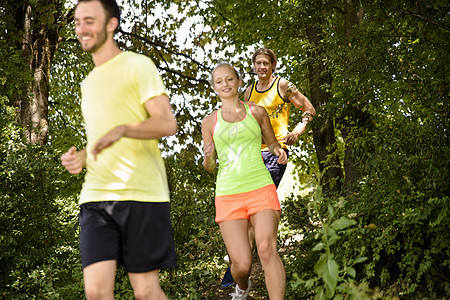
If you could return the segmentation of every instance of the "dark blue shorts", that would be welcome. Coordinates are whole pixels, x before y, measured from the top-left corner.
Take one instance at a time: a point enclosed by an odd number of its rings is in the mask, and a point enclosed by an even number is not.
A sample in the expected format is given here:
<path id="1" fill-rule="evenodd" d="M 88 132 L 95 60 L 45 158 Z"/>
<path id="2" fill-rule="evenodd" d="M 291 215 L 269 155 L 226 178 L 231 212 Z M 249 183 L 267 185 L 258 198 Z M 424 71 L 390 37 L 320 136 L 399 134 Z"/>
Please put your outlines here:
<path id="1" fill-rule="evenodd" d="M 85 203 L 80 206 L 79 220 L 80 224 L 80 251 L 83 268 L 94 263 L 106 260 L 115 260 L 126 268 L 127 272 L 134 273 L 142 273 L 176 266 L 176 257 L 170 215 L 170 203 L 166 202 L 159 203 L 155 202 L 121 201 L 102 201 Z"/>
<path id="2" fill-rule="evenodd" d="M 262 151 L 262 156 L 267 169 L 270 173 L 273 181 L 277 189 L 283 176 L 285 172 L 287 164 L 284 165 L 277 163 L 278 157 L 270 152 L 271 151 Z M 288 158 L 289 158 L 289 152 L 288 150 L 283 148 L 283 149 L 286 153 Z"/>

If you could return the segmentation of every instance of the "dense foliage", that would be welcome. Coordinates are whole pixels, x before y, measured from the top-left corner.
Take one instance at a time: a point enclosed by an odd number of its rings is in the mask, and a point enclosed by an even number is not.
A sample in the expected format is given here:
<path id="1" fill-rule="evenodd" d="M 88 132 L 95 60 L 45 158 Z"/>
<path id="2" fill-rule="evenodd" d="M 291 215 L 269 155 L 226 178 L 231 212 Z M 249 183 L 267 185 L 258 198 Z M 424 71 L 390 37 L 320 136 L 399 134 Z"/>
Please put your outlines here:
<path id="1" fill-rule="evenodd" d="M 214 174 L 207 173 L 201 166 L 199 125 L 202 117 L 218 105 L 207 81 L 209 70 L 217 61 L 226 60 L 235 64 L 243 74 L 246 85 L 253 79 L 249 54 L 253 48 L 265 45 L 275 49 L 280 59 L 277 72 L 292 81 L 314 104 L 318 113 L 310 130 L 291 151 L 297 185 L 284 200 L 279 239 L 288 279 L 286 299 L 393 299 L 445 299 L 450 295 L 449 176 L 449 60 L 447 52 L 449 39 L 448 2 L 444 0 L 412 1 L 256 1 L 122 1 L 125 19 L 133 26 L 123 27 L 117 38 L 122 48 L 150 55 L 159 68 L 170 92 L 180 129 L 176 137 L 162 140 L 172 200 L 172 219 L 177 247 L 178 267 L 161 273 L 162 285 L 171 299 L 215 298 L 214 290 L 207 287 L 217 285 L 225 265 L 221 260 L 225 250 L 214 220 Z M 78 250 L 77 201 L 84 175 L 71 176 L 60 167 L 59 157 L 70 146 L 84 147 L 84 128 L 79 105 L 80 83 L 92 67 L 91 57 L 81 52 L 74 38 L 69 9 L 58 14 L 67 16 L 67 20 L 58 19 L 61 25 L 58 47 L 51 61 L 48 140 L 44 145 L 31 144 L 23 137 L 17 100 L 29 96 L 29 86 L 33 76 L 21 47 L 11 41 L 21 39 L 21 31 L 13 31 L 14 17 L 3 12 L 24 3 L 30 4 L 40 15 L 46 9 L 37 1 L 6 1 L 0 7 L 0 299 L 79 299 L 83 297 L 82 273 Z M 132 299 L 132 292 L 124 270 L 119 269 L 116 290 L 119 299 Z M 191 29 L 181 43 L 177 43 L 179 28 Z M 292 123 L 300 118 L 299 112 L 294 110 Z"/>

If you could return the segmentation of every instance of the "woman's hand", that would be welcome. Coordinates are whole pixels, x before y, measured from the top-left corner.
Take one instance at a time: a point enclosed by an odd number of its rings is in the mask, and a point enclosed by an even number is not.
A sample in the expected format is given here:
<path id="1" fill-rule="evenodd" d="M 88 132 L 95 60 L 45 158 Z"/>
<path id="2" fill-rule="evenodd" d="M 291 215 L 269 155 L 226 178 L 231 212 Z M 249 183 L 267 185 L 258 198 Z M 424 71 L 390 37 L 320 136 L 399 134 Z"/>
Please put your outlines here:
<path id="1" fill-rule="evenodd" d="M 288 160 L 286 152 L 280 147 L 279 146 L 274 149 L 275 155 L 279 156 L 278 157 L 277 163 L 282 164 L 286 164 Z"/>

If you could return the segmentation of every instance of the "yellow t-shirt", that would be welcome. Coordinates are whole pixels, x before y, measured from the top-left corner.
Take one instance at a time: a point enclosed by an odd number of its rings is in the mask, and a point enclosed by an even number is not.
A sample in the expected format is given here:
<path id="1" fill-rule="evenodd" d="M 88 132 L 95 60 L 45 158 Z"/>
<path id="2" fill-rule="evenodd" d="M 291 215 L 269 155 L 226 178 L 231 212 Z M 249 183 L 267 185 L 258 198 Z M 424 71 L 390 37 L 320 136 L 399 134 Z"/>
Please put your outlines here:
<path id="1" fill-rule="evenodd" d="M 101 152 L 95 161 L 90 153 L 97 140 L 114 127 L 128 123 L 145 121 L 149 116 L 144 104 L 150 98 L 164 94 L 165 88 L 153 62 L 146 56 L 130 52 L 122 52 L 107 62 L 93 69 L 83 83 L 82 88 L 82 102 L 81 107 L 87 130 L 87 156 L 86 163 L 87 171 L 80 197 L 80 204 L 87 202 L 131 200 L 149 202 L 169 202 L 169 194 L 165 166 L 157 146 L 158 140 L 146 140 L 123 138 Z"/>
<path id="2" fill-rule="evenodd" d="M 251 101 L 260 106 L 265 108 L 269 116 L 272 128 L 273 128 L 275 136 L 277 140 L 280 144 L 282 148 L 288 149 L 288 146 L 284 142 L 284 138 L 288 133 L 288 129 L 290 106 L 290 102 L 287 102 L 281 98 L 278 88 L 279 82 L 281 78 L 277 77 L 273 82 L 271 86 L 267 90 L 263 91 L 258 91 L 256 87 L 257 86 L 257 82 L 252 85 L 249 101 Z M 270 151 L 266 144 L 262 144 L 261 151 Z"/>

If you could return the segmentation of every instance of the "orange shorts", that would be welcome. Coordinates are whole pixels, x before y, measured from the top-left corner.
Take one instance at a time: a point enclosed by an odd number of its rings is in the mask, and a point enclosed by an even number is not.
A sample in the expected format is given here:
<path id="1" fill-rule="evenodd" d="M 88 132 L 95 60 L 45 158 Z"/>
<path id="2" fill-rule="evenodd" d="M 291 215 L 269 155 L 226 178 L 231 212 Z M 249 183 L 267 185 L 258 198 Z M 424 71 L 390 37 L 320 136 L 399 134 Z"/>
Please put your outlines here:
<path id="1" fill-rule="evenodd" d="M 245 219 L 249 219 L 251 215 L 261 211 L 270 209 L 273 210 L 281 210 L 276 189 L 275 184 L 271 184 L 252 191 L 236 194 L 219 196 L 215 197 L 216 216 L 215 221 L 218 223 L 229 220 Z"/>

